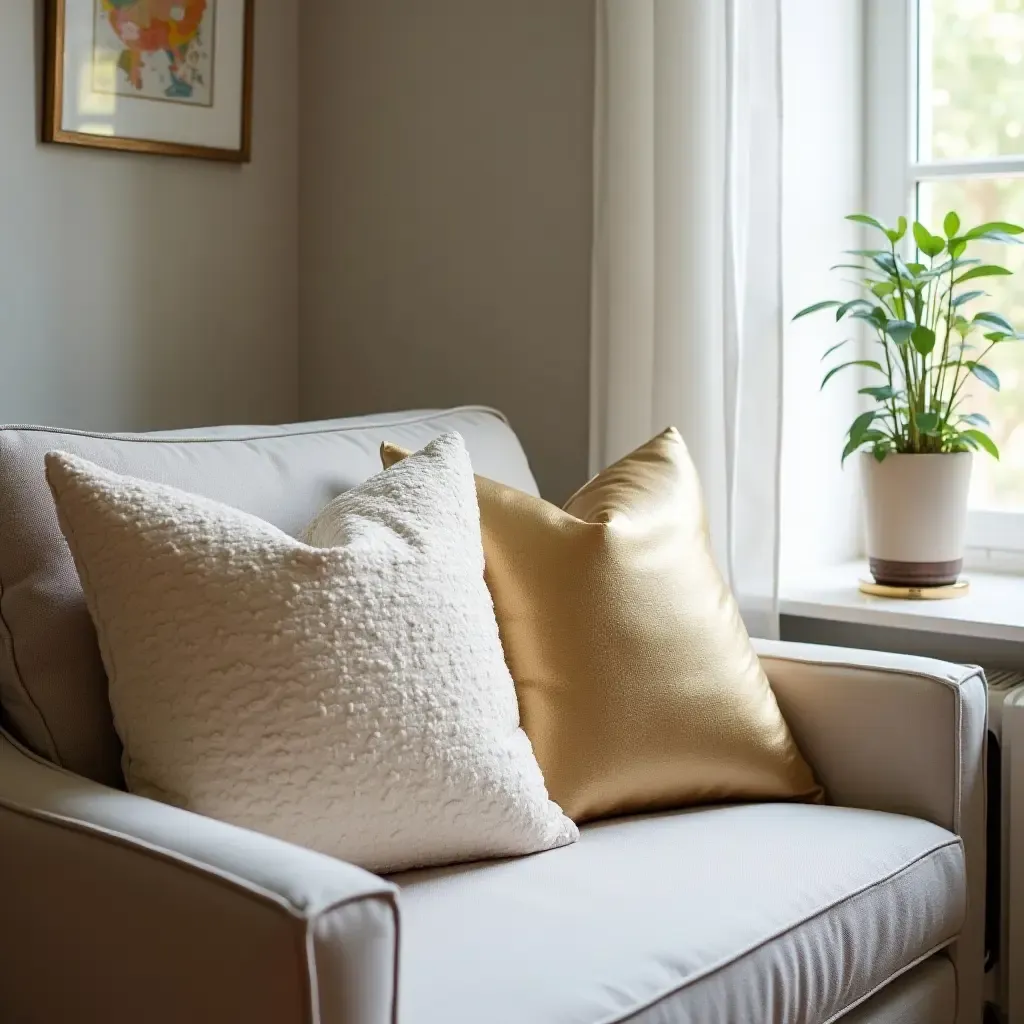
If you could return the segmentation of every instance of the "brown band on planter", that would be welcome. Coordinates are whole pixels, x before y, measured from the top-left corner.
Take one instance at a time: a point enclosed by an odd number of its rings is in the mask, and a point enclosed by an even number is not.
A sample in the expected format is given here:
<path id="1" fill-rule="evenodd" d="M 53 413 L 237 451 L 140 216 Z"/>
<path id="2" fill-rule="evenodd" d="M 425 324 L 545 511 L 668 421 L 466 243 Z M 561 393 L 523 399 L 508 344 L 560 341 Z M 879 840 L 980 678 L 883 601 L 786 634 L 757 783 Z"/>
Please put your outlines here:
<path id="1" fill-rule="evenodd" d="M 869 563 L 871 573 L 877 583 L 882 585 L 906 587 L 926 587 L 945 586 L 956 582 L 962 569 L 963 558 L 947 561 L 919 562 L 899 561 L 870 558 Z"/>

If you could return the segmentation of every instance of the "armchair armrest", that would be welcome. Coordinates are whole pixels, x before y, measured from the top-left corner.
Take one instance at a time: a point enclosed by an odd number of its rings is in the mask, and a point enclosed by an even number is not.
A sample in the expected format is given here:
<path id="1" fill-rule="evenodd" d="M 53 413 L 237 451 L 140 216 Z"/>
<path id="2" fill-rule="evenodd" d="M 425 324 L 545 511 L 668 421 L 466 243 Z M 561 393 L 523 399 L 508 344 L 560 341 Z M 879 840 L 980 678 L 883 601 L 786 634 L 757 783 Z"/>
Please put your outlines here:
<path id="1" fill-rule="evenodd" d="M 964 843 L 968 891 L 968 917 L 952 953 L 958 972 L 959 1022 L 973 1022 L 981 1018 L 984 955 L 987 692 L 982 670 L 918 657 L 760 640 L 754 642 L 782 711 L 797 742 L 826 789 L 831 803 L 888 811 L 926 819 L 959 835 Z"/>
<path id="2" fill-rule="evenodd" d="M 397 907 L 394 886 L 356 867 L 278 840 L 90 782 L 34 757 L 0 736 L 0 867 L 3 928 L 0 940 L 0 1005 L 5 1019 L 30 1022 L 87 1019 L 123 1022 L 218 1024 L 234 1020 L 265 1024 L 392 1024 L 396 1017 Z"/>

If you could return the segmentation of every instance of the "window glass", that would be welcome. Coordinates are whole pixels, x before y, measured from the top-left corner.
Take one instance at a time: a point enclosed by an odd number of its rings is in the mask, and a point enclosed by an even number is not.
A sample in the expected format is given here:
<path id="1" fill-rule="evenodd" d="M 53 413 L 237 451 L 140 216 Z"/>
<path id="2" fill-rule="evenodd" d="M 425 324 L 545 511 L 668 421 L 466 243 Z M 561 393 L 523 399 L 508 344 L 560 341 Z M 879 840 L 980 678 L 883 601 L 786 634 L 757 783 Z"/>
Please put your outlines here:
<path id="1" fill-rule="evenodd" d="M 919 47 L 918 156 L 923 161 L 986 159 L 1000 156 L 1024 154 L 1024 0 L 919 0 Z"/>
<path id="2" fill-rule="evenodd" d="M 1000 377 L 1001 390 L 997 393 L 972 376 L 962 392 L 971 396 L 964 409 L 987 414 L 992 423 L 990 434 L 1001 450 L 1000 462 L 982 454 L 975 458 L 970 505 L 977 508 L 1024 512 L 1024 341 L 1007 341 L 998 344 L 985 361 Z M 1024 223 L 1024 176 L 1016 177 L 949 179 L 923 183 L 918 186 L 919 219 L 934 232 L 939 233 L 946 212 L 956 210 L 966 228 L 998 219 Z M 1024 246 L 976 242 L 968 255 L 1011 269 L 1015 276 L 979 278 L 960 287 L 957 291 L 982 290 L 988 294 L 962 307 L 968 318 L 985 309 L 1001 313 L 1019 332 L 1024 331 Z M 972 341 L 985 345 L 989 344 L 981 335 L 973 335 Z"/>

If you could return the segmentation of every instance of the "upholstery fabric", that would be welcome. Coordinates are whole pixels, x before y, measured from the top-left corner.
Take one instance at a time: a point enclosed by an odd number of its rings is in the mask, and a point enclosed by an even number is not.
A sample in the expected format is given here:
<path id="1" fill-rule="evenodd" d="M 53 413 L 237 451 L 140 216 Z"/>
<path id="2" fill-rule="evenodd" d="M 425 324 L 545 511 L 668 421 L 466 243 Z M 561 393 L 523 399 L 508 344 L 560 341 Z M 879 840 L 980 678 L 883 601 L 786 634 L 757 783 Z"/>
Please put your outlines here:
<path id="1" fill-rule="evenodd" d="M 679 433 L 671 428 L 591 480 L 560 509 L 536 497 L 481 477 L 478 483 L 487 572 L 506 656 L 518 692 L 523 724 L 543 770 L 552 798 L 576 821 L 647 810 L 734 799 L 818 798 L 820 790 L 791 736 L 749 640 L 735 602 L 710 553 L 698 477 Z M 385 464 L 396 462 L 406 453 L 386 444 L 381 451 Z"/>
<path id="2" fill-rule="evenodd" d="M 443 963 L 450 946 L 430 950 L 425 939 L 398 965 L 388 883 L 352 866 L 292 845 L 90 782 L 25 753 L 0 737 L 0 871 L 5 879 L 4 926 L 19 941 L 0 956 L 0 1004 L 13 1021 L 102 1019 L 107 1024 L 222 1023 L 279 1024 L 316 1019 L 325 1024 L 394 1024 L 394 972 L 415 970 L 422 984 L 433 962 L 470 975 L 486 951 L 478 950 L 460 966 Z M 849 1013 L 850 1024 L 980 1024 L 982 961 L 973 937 L 982 935 L 985 898 L 974 889 L 979 863 L 983 874 L 984 836 L 975 808 L 983 800 L 984 686 L 978 670 L 910 657 L 756 641 L 786 715 L 841 801 L 951 821 L 955 813 L 967 857 L 967 918 L 948 955 L 957 963 L 955 979 L 942 952 L 894 979 Z M 622 871 L 594 889 L 603 909 L 588 910 L 588 922 L 640 889 L 651 863 L 631 850 L 645 834 L 621 833 Z M 810 883 L 798 855 L 778 887 L 779 893 L 820 886 L 846 870 L 846 856 L 823 857 Z M 585 828 L 581 845 L 492 868 L 521 869 L 518 902 L 544 910 L 548 893 L 531 889 L 533 865 L 581 849 L 591 832 Z M 663 999 L 627 1018 L 630 1024 L 681 1024 L 673 1000 Z M 278 912 L 273 932 L 252 929 L 247 903 L 264 901 Z M 497 907 L 472 907 L 454 925 L 479 932 Z M 308 939 L 319 915 L 331 914 L 330 947 Z M 79 843 L 110 844 L 126 853 L 82 857 Z M 648 902 L 671 890 L 649 875 L 640 894 Z M 678 935 L 700 934 L 705 922 L 674 918 Z M 741 878 L 760 856 L 760 841 L 753 841 L 736 876 Z M 720 903 L 741 917 L 731 876 Z M 842 962 L 843 934 L 830 937 L 829 963 Z M 503 949 L 519 957 L 521 945 L 506 943 L 498 921 L 491 921 Z M 620 964 L 604 978 L 602 993 L 615 992 Z M 696 825 L 719 808 L 683 812 Z M 571 943 L 543 940 L 562 948 L 588 936 L 574 927 Z M 224 888 L 230 897 L 210 905 L 206 895 Z M 23 841 L 22 818 L 31 820 L 32 841 Z M 860 832 L 843 850 L 860 851 Z M 652 962 L 649 969 L 660 979 L 668 970 Z M 490 998 L 476 1018 L 489 1020 Z M 622 878 L 636 886 L 620 897 Z M 795 832 L 792 845 L 799 856 L 801 835 Z M 884 907 L 876 916 L 883 923 L 892 913 Z M 173 889 L 173 899 L 159 899 L 164 888 Z M 457 985 L 451 972 L 438 984 Z M 44 908 L 58 905 L 60 921 Z M 440 911 L 431 920 L 451 925 Z M 308 973 L 308 991 L 296 979 Z M 432 871 L 407 876 L 425 881 Z M 536 1024 L 557 1020 L 545 1013 Z"/>
<path id="3" fill-rule="evenodd" d="M 775 1024 L 823 1024 L 863 1000 L 894 976 L 953 940 L 964 921 L 966 904 L 961 843 L 956 836 L 928 822 L 877 812 L 794 804 L 764 804 L 714 808 L 599 823 L 583 828 L 580 843 L 532 859 L 412 873 L 396 877 L 402 916 L 399 986 L 404 1024 L 518 1024 L 549 1021 L 561 1024 L 608 1024 L 650 1020 L 686 1024 L 732 1024 L 767 1020 Z"/>
<path id="4" fill-rule="evenodd" d="M 986 796 L 985 792 L 987 695 L 984 674 L 979 668 L 896 654 L 759 640 L 753 641 L 794 735 L 813 762 L 833 801 L 848 806 L 886 810 L 923 818 L 958 834 L 964 843 L 969 903 L 974 909 L 949 954 L 957 969 L 958 1024 L 979 1024 L 981 1017 L 983 985 L 986 858 Z"/>
<path id="5" fill-rule="evenodd" d="M 957 979 L 955 967 L 943 952 L 929 958 L 888 984 L 873 996 L 842 1017 L 843 1024 L 957 1024 Z"/>
<path id="6" fill-rule="evenodd" d="M 395 1024 L 398 914 L 394 887 L 377 876 L 320 853 L 88 781 L 20 750 L 0 736 L 0 874 L 3 878 L 3 931 L 0 935 L 0 1018 L 7 1024 L 229 1024 Z"/>
<path id="7" fill-rule="evenodd" d="M 417 449 L 448 429 L 461 432 L 477 468 L 497 479 L 536 494 L 536 486 L 518 440 L 500 414 L 482 407 L 450 410 L 397 413 L 286 426 L 238 426 L 145 435 L 109 435 L 42 427 L 0 427 L 0 707 L 6 727 L 36 752 L 80 774 L 113 785 L 122 785 L 119 744 L 111 719 L 105 676 L 93 629 L 70 554 L 62 540 L 42 469 L 45 452 L 61 449 L 118 472 L 176 486 L 249 512 L 295 535 L 331 498 L 380 471 L 378 448 L 385 437 Z"/>
<path id="8" fill-rule="evenodd" d="M 176 489 L 125 477 L 64 453 L 47 455 L 47 474 L 99 636 L 116 726 L 125 745 L 125 776 L 131 791 L 273 835 L 378 871 L 535 851 L 575 840 L 577 830 L 548 799 L 541 773 L 519 722 L 514 686 L 506 668 L 483 571 L 478 512 L 469 457 L 457 433 L 430 442 L 417 456 L 336 498 L 309 529 L 314 548 L 247 514 Z"/>

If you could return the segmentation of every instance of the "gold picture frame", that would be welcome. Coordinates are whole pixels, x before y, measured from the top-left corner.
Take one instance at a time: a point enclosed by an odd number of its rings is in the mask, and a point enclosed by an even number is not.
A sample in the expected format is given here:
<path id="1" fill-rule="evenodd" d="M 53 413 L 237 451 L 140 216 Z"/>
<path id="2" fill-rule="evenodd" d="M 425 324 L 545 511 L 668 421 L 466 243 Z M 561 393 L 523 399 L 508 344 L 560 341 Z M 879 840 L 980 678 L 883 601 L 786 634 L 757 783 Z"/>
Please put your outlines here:
<path id="1" fill-rule="evenodd" d="M 255 0 L 47 0 L 43 141 L 109 150 L 244 163 L 251 161 Z M 197 52 L 204 33 L 215 41 Z M 161 137 L 147 137 L 147 117 L 153 128 L 148 134 Z"/>

